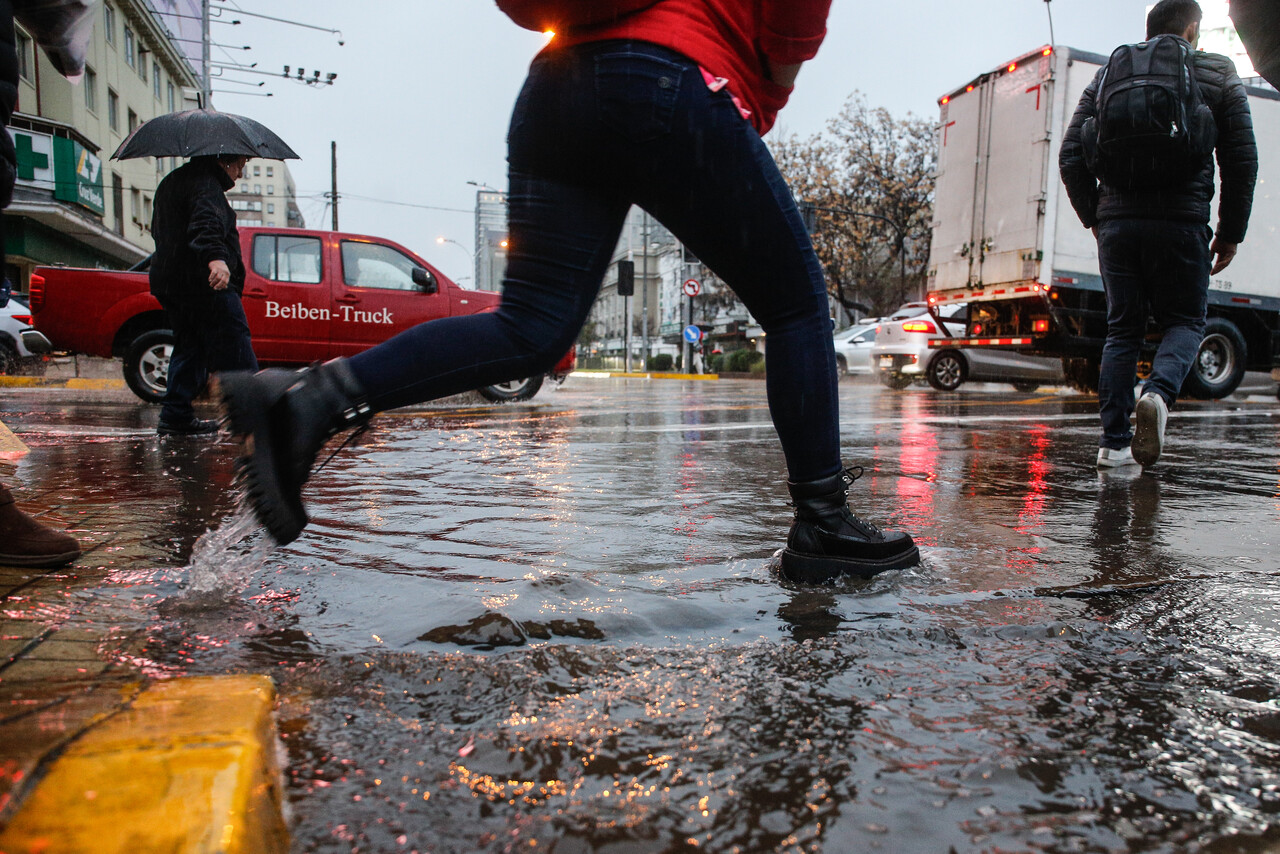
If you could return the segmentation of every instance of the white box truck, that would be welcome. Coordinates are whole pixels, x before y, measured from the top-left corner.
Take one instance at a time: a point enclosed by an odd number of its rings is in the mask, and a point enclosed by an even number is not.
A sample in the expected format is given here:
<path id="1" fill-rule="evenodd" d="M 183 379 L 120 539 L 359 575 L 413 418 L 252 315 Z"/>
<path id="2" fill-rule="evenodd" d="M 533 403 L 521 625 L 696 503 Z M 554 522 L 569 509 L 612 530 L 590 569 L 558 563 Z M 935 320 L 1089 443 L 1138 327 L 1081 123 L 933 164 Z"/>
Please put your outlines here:
<path id="1" fill-rule="evenodd" d="M 965 347 L 1000 348 L 1063 358 L 1067 380 L 1082 389 L 1095 390 L 1106 325 L 1105 301 L 1094 236 L 1079 223 L 1058 173 L 1058 158 L 1063 136 L 1083 91 L 1108 57 L 1060 46 L 1043 47 L 982 75 L 940 99 L 941 119 L 937 130 L 939 154 L 927 298 L 932 310 L 962 302 L 969 304 L 965 337 L 932 339 L 932 348 Z M 1265 370 L 1280 378 L 1280 93 L 1269 88 L 1248 88 L 1259 150 L 1260 172 L 1247 236 L 1232 264 L 1210 282 L 1207 333 L 1182 393 L 1193 397 L 1220 399 L 1236 389 L 1246 370 Z M 1151 335 L 1145 360 L 1154 353 L 1156 336 Z"/>

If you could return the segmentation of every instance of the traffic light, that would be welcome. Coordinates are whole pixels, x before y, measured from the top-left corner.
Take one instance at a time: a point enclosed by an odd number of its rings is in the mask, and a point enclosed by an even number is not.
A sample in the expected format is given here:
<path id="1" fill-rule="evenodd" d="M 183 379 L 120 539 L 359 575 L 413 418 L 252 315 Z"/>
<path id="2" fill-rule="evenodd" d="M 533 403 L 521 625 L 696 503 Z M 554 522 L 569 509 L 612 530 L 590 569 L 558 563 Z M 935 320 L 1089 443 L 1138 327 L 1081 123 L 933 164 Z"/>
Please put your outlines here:
<path id="1" fill-rule="evenodd" d="M 633 261 L 627 260 L 619 261 L 617 265 L 618 269 L 617 292 L 619 296 L 631 296 L 634 294 L 635 272 L 635 266 Z"/>

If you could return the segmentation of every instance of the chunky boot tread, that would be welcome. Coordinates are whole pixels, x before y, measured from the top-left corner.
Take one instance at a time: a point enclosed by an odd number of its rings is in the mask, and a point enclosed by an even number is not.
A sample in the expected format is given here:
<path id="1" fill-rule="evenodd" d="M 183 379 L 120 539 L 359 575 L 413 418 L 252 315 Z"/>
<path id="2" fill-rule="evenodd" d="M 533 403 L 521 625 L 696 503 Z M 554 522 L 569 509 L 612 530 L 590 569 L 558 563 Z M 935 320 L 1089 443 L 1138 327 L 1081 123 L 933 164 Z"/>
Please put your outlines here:
<path id="1" fill-rule="evenodd" d="M 786 548 L 781 553 L 781 568 L 783 576 L 793 582 L 811 584 L 830 584 L 847 577 L 868 579 L 887 571 L 910 568 L 920 562 L 918 547 L 913 545 L 909 549 L 892 556 L 876 559 L 806 554 Z"/>

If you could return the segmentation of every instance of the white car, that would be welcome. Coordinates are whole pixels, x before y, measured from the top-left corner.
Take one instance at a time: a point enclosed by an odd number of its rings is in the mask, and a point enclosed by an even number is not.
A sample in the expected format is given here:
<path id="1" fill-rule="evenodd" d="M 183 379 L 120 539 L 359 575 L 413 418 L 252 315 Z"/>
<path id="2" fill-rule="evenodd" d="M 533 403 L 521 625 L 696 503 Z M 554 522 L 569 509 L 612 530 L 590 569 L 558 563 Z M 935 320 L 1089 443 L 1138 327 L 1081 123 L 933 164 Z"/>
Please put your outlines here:
<path id="1" fill-rule="evenodd" d="M 833 334 L 833 338 L 836 354 L 838 376 L 842 378 L 850 374 L 868 375 L 872 373 L 871 350 L 876 338 L 877 323 L 860 323 Z"/>
<path id="2" fill-rule="evenodd" d="M 965 336 L 968 305 L 961 303 L 947 306 L 939 310 L 945 329 L 925 310 L 907 318 L 881 322 L 872 351 L 873 366 L 881 383 L 894 389 L 904 389 L 917 379 L 926 379 L 934 389 L 951 392 L 968 380 L 980 382 L 1008 382 L 1020 391 L 1032 391 L 1044 384 L 1059 384 L 1063 382 L 1061 359 L 1025 355 L 1012 350 L 988 348 L 929 347 L 930 339 Z"/>
<path id="3" fill-rule="evenodd" d="M 0 308 L 0 374 L 13 374 L 25 365 L 39 363 L 41 354 L 49 352 L 52 348 L 47 338 L 32 327 L 32 314 L 26 305 L 18 299 L 10 297 L 5 305 Z"/>

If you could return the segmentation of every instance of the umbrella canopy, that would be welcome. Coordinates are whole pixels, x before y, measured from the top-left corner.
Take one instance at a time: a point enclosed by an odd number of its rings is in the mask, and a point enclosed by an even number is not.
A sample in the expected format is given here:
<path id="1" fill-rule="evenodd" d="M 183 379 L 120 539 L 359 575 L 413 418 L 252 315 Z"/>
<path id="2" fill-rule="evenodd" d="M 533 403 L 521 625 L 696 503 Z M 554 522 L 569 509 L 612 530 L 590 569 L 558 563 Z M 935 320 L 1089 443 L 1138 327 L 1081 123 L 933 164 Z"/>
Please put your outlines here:
<path id="1" fill-rule="evenodd" d="M 183 157 L 230 154 L 271 159 L 299 159 L 298 155 L 272 131 L 256 121 L 243 116 L 211 110 L 197 109 L 158 116 L 138 126 L 123 142 L 113 155 L 113 159 L 174 156 Z"/>
<path id="2" fill-rule="evenodd" d="M 1230 0 L 1230 15 L 1238 33 L 1257 71 L 1274 86 L 1280 89 L 1280 0 Z"/>

